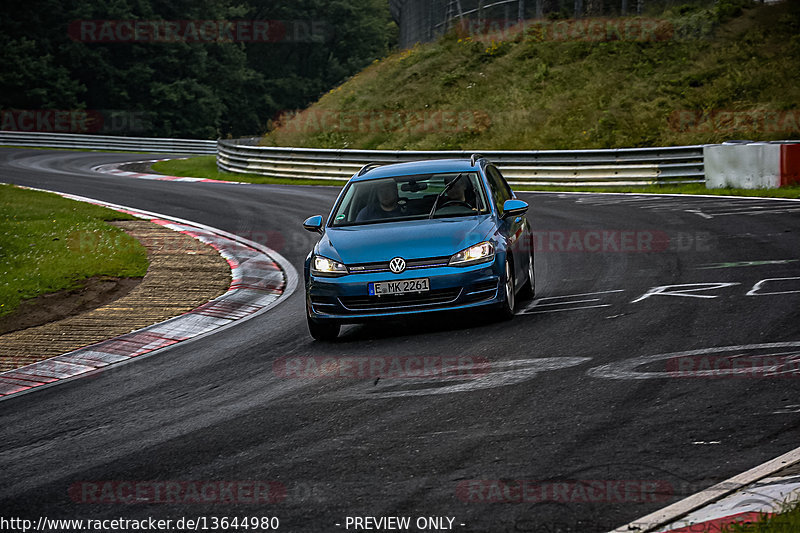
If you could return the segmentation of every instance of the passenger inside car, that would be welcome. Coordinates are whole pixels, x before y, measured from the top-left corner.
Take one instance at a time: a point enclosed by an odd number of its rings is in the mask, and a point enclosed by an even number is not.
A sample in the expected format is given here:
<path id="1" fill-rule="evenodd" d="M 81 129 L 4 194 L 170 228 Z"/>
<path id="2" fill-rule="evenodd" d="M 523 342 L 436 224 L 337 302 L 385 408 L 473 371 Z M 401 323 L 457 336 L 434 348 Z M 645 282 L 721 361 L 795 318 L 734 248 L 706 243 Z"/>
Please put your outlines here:
<path id="1" fill-rule="evenodd" d="M 359 212 L 356 218 L 356 222 L 360 222 L 390 218 L 399 217 L 404 215 L 404 209 L 398 202 L 399 198 L 398 194 L 397 185 L 394 180 L 386 180 L 378 183 L 372 200 L 363 208 Z"/>

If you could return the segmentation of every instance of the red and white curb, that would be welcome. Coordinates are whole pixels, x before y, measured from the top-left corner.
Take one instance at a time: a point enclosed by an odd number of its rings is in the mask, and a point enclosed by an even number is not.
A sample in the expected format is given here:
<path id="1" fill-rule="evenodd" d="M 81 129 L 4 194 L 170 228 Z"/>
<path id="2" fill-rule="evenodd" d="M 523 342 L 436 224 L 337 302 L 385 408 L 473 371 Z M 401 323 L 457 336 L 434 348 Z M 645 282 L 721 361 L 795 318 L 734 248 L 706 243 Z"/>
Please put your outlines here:
<path id="1" fill-rule="evenodd" d="M 119 167 L 124 165 L 135 164 L 153 163 L 170 160 L 176 158 L 170 158 L 166 159 L 158 159 L 108 164 L 94 166 L 91 170 L 97 172 L 133 178 L 160 181 L 194 182 L 213 183 L 238 184 L 250 184 L 245 182 L 216 180 L 204 178 L 186 177 L 171 176 L 155 174 L 132 172 L 120 170 Z M 177 158 L 181 160 L 187 158 Z"/>
<path id="2" fill-rule="evenodd" d="M 773 515 L 800 501 L 800 474 L 781 474 L 787 469 L 800 463 L 800 448 L 794 450 L 658 511 L 616 529 L 612 533 L 711 533 L 721 532 L 726 525 L 756 520 L 765 515 Z"/>
<path id="3" fill-rule="evenodd" d="M 770 477 L 753 484 L 710 505 L 700 509 L 656 531 L 660 533 L 686 533 L 701 530 L 707 532 L 721 532 L 724 526 L 736 523 L 757 521 L 761 516 L 778 514 L 788 506 L 800 500 L 800 474 L 789 476 Z"/>
<path id="4" fill-rule="evenodd" d="M 278 253 L 262 245 L 218 229 L 177 218 L 68 194 L 57 193 L 66 198 L 87 202 L 121 211 L 191 236 L 215 248 L 227 261 L 231 267 L 232 281 L 230 288 L 225 294 L 187 313 L 148 327 L 13 370 L 0 373 L 0 400 L 94 373 L 111 365 L 120 364 L 181 342 L 198 338 L 257 316 L 267 311 L 290 296 L 297 286 L 297 272 L 289 262 Z"/>

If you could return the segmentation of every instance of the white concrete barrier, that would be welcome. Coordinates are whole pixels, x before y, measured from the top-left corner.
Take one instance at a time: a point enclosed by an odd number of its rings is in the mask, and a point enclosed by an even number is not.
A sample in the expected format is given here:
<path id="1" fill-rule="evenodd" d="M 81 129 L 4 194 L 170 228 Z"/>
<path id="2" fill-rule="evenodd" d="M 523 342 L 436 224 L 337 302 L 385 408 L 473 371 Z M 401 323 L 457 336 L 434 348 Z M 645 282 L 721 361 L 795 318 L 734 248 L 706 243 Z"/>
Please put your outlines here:
<path id="1" fill-rule="evenodd" d="M 704 147 L 704 158 L 707 188 L 737 188 L 746 189 L 777 188 L 781 186 L 781 144 L 760 143 L 736 144 L 709 145 Z"/>

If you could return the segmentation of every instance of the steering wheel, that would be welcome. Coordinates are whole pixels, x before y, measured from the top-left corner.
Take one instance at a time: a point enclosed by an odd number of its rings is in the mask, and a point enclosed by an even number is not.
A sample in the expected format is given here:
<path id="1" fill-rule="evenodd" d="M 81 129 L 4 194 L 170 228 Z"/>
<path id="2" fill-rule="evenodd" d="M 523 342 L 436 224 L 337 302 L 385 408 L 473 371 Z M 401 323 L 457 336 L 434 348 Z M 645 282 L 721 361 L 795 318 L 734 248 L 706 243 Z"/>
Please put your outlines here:
<path id="1" fill-rule="evenodd" d="M 450 200 L 439 206 L 437 208 L 438 211 L 438 208 L 442 208 L 451 205 L 460 205 L 465 207 L 471 210 L 474 210 L 474 207 L 465 201 L 455 200 Z"/>

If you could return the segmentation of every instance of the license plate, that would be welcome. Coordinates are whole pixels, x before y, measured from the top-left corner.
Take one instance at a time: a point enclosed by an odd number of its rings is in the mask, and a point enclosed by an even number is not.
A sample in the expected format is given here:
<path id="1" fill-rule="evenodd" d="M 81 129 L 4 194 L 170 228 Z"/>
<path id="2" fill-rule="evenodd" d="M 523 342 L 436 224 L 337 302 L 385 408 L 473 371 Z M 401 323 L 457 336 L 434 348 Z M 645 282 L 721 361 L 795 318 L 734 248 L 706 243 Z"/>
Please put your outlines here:
<path id="1" fill-rule="evenodd" d="M 429 278 L 421 278 L 417 279 L 413 279 L 394 281 L 379 282 L 369 283 L 369 294 L 375 296 L 421 292 L 430 291 Z"/>

